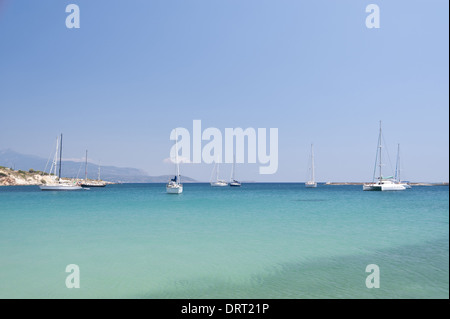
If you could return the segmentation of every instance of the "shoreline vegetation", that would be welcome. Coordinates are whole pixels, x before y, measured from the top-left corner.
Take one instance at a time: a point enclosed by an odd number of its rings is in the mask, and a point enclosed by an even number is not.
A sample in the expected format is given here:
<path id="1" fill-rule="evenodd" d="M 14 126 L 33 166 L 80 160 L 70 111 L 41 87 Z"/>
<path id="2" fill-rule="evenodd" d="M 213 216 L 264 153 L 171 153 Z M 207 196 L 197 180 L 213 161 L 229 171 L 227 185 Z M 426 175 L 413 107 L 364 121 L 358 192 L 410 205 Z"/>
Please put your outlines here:
<path id="1" fill-rule="evenodd" d="M 6 167 L 0 166 L 0 186 L 15 186 L 42 185 L 54 183 L 55 176 L 44 172 L 32 169 L 28 171 L 16 170 Z M 431 183 L 417 182 L 410 182 L 410 186 L 449 186 L 448 182 Z M 335 186 L 344 185 L 363 185 L 365 182 L 326 182 L 324 183 L 318 183 L 318 184 Z M 69 182 L 73 182 L 84 181 L 84 179 L 66 178 L 61 178 L 62 181 Z M 114 182 L 101 181 L 107 184 L 118 184 Z M 88 179 L 88 182 L 96 182 L 96 180 Z M 247 183 L 258 183 L 254 181 L 248 181 Z M 302 184 L 304 182 L 293 182 Z"/>
<path id="2" fill-rule="evenodd" d="M 29 169 L 29 171 L 18 170 L 14 170 L 10 168 L 6 167 L 0 166 L 0 186 L 16 186 L 39 185 L 53 184 L 57 176 L 48 173 L 32 169 Z M 84 181 L 84 179 L 66 178 L 60 178 L 64 182 L 73 182 Z M 116 184 L 114 183 L 105 181 L 101 181 L 107 184 Z M 88 182 L 96 182 L 96 180 L 88 179 Z"/>

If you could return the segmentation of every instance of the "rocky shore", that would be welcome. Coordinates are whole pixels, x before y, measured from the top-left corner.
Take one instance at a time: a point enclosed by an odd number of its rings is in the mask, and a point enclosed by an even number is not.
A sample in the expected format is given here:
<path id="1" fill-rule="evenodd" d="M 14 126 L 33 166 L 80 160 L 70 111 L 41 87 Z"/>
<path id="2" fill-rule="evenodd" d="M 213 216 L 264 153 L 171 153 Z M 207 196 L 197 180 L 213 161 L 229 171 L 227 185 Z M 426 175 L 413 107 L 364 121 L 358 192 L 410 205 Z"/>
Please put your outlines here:
<path id="1" fill-rule="evenodd" d="M 52 184 L 55 180 L 55 176 L 40 171 L 36 171 L 32 169 L 28 171 L 18 170 L 14 170 L 10 168 L 0 166 L 0 186 L 16 186 L 33 185 L 37 185 Z M 72 179 L 66 178 L 62 178 L 63 181 L 75 181 Z"/>
<path id="2" fill-rule="evenodd" d="M 28 171 L 17 170 L 17 171 L 4 167 L 0 167 L 0 186 L 28 185 L 40 185 L 50 183 L 53 181 L 54 177 L 50 175 L 45 175 L 41 172 L 32 170 Z"/>

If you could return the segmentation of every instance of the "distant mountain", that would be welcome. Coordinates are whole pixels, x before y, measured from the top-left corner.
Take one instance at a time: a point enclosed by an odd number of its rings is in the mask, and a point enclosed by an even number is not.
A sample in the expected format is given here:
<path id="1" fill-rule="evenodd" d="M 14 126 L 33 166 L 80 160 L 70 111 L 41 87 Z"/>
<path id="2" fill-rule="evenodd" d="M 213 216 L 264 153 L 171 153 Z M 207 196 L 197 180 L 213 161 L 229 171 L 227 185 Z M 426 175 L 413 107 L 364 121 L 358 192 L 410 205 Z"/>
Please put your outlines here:
<path id="1" fill-rule="evenodd" d="M 110 166 L 101 166 L 100 172 L 102 180 L 113 182 L 134 183 L 162 183 L 166 182 L 173 176 L 169 175 L 155 176 L 150 176 L 144 171 L 139 169 Z M 0 150 L 0 165 L 18 170 L 22 170 L 27 171 L 31 169 L 48 172 L 51 165 L 51 161 L 47 164 L 47 160 L 37 156 L 21 154 L 8 149 L 6 150 Z M 79 178 L 84 178 L 85 173 L 84 162 L 66 161 L 63 160 L 62 165 L 62 177 Z M 98 173 L 98 165 L 88 162 L 88 178 L 93 179 L 97 179 Z M 181 176 L 182 182 L 196 182 L 196 180 L 185 176 Z"/>

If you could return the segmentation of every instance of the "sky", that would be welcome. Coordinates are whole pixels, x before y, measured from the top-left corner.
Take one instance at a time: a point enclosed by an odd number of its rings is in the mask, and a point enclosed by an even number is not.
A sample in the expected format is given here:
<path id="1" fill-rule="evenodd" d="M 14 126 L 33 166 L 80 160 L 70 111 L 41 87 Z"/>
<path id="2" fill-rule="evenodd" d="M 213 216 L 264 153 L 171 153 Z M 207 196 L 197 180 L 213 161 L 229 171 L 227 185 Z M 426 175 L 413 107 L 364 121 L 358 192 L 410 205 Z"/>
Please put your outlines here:
<path id="1" fill-rule="evenodd" d="M 245 181 L 274 182 L 301 182 L 308 179 L 310 144 L 314 144 L 317 181 L 371 181 L 376 153 L 379 121 L 383 122 L 383 130 L 390 161 L 384 169 L 389 171 L 395 163 L 397 143 L 401 145 L 402 175 L 406 180 L 440 182 L 449 181 L 449 2 L 444 0 L 422 1 L 340 0 L 303 1 L 295 0 L 136 0 L 122 1 L 0 0 L 0 148 L 48 158 L 53 151 L 57 134 L 64 133 L 64 158 L 82 159 L 87 148 L 91 160 L 107 165 L 140 168 L 152 175 L 173 174 L 175 165 L 166 162 L 171 147 L 170 132 L 178 126 L 193 132 L 193 120 L 201 120 L 203 129 L 214 127 L 224 133 L 226 128 L 278 128 L 278 169 L 275 174 L 259 174 L 259 164 L 236 164 L 236 178 Z M 201 181 L 209 181 L 213 164 L 181 164 L 181 173 Z M 78 4 L 80 11 L 80 28 L 66 28 L 66 5 Z M 366 7 L 373 3 L 380 7 L 380 28 L 366 28 Z M 231 164 L 221 164 L 222 178 L 229 178 Z"/>

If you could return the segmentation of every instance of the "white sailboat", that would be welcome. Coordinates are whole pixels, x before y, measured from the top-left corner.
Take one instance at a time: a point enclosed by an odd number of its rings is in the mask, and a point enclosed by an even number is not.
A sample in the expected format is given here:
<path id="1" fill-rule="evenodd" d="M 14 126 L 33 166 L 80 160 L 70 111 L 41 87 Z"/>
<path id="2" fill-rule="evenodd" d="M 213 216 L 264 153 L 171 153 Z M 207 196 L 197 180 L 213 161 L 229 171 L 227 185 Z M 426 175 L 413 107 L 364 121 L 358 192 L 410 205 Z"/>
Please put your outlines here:
<path id="1" fill-rule="evenodd" d="M 175 149 L 176 157 L 175 155 L 176 167 L 176 174 L 174 178 L 169 181 L 166 185 L 166 192 L 170 194 L 179 194 L 183 192 L 183 186 L 181 183 L 179 165 L 178 154 L 177 139 L 176 141 Z M 177 136 L 176 132 L 174 136 Z"/>
<path id="2" fill-rule="evenodd" d="M 232 187 L 240 187 L 241 185 L 241 183 L 235 179 L 235 157 L 234 155 L 233 160 L 232 171 L 229 186 Z"/>
<path id="3" fill-rule="evenodd" d="M 40 189 L 44 191 L 64 191 L 81 190 L 82 187 L 73 183 L 61 181 L 62 154 L 62 133 L 60 137 L 61 138 L 57 138 L 56 149 L 55 155 L 51 166 L 50 173 L 53 171 L 55 178 L 52 184 L 39 185 Z M 58 152 L 59 154 L 59 169 L 58 174 L 56 179 L 56 172 L 58 164 Z"/>
<path id="4" fill-rule="evenodd" d="M 363 191 L 394 191 L 405 190 L 406 188 L 404 185 L 400 184 L 391 176 L 387 177 L 383 177 L 382 172 L 382 135 L 381 120 L 380 122 L 379 136 L 378 140 L 377 155 L 376 157 L 378 162 L 379 172 L 378 181 L 375 182 L 376 167 L 377 165 L 376 163 L 375 166 L 373 178 L 372 183 L 368 183 L 363 185 Z"/>
<path id="5" fill-rule="evenodd" d="M 213 169 L 212 175 L 213 177 L 215 171 L 216 173 L 216 178 L 213 182 L 212 177 L 211 180 L 210 185 L 213 187 L 221 187 L 228 186 L 228 184 L 226 181 L 219 179 L 219 163 L 215 162 L 214 168 Z"/>
<path id="6" fill-rule="evenodd" d="M 315 188 L 317 187 L 317 183 L 315 180 L 315 172 L 314 161 L 314 157 L 313 144 L 311 144 L 311 173 L 310 180 L 305 183 L 305 187 L 310 188 Z"/>

